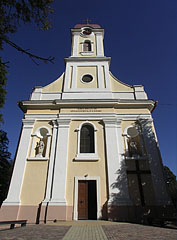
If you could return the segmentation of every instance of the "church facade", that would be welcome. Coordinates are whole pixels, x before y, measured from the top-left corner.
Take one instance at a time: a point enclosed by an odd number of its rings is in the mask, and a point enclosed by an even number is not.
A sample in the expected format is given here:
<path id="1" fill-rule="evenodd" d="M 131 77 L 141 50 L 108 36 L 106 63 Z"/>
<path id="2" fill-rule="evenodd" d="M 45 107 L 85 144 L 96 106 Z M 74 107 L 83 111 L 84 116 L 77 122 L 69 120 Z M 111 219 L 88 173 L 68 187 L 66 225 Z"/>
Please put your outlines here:
<path id="1" fill-rule="evenodd" d="M 19 106 L 25 114 L 22 123 L 22 129 L 11 182 L 7 198 L 3 203 L 0 212 L 0 219 L 6 220 L 19 219 L 26 219 L 31 222 L 62 220 L 97 219 L 108 219 L 120 221 L 139 221 L 148 215 L 165 214 L 171 203 L 166 188 L 163 177 L 162 164 L 156 135 L 151 114 L 156 105 L 155 101 L 149 100 L 143 86 L 139 85 L 130 86 L 122 82 L 112 75 L 109 69 L 111 58 L 104 55 L 104 30 L 98 24 L 77 24 L 71 31 L 72 41 L 71 56 L 65 59 L 66 71 L 55 81 L 44 87 L 35 87 L 29 100 L 20 102 Z"/>

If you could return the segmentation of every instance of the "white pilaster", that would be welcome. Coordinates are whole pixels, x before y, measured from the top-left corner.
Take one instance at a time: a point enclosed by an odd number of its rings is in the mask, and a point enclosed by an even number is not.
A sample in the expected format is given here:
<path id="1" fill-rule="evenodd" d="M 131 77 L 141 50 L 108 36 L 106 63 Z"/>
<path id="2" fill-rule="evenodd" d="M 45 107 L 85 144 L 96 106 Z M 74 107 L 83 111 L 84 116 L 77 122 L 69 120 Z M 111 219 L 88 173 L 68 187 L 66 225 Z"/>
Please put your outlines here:
<path id="1" fill-rule="evenodd" d="M 77 82 L 76 75 L 76 67 L 78 66 L 74 65 L 73 68 L 71 82 L 72 80 L 71 85 L 72 90 L 74 88 L 76 88 L 76 80 Z"/>
<path id="2" fill-rule="evenodd" d="M 108 174 L 109 194 L 109 199 L 108 204 L 111 205 L 111 204 L 116 205 L 123 205 L 132 204 L 129 197 L 127 180 L 126 169 L 124 160 L 123 155 L 123 146 L 121 130 L 121 121 L 115 118 L 110 118 L 108 119 L 103 119 L 105 126 L 106 147 L 107 161 Z"/>
<path id="3" fill-rule="evenodd" d="M 33 153 L 35 141 L 36 134 L 32 134 L 31 137 L 32 137 L 32 141 L 30 153 L 30 158 L 34 157 L 33 156 Z"/>
<path id="4" fill-rule="evenodd" d="M 58 134 L 57 138 L 56 155 L 53 184 L 52 193 L 52 198 L 50 202 L 48 203 L 51 205 L 66 205 L 65 193 L 66 189 L 66 176 L 67 170 L 66 172 L 68 154 L 68 150 L 69 138 L 68 140 L 69 134 L 69 128 L 70 120 L 66 119 L 57 119 L 58 125 Z"/>
<path id="5" fill-rule="evenodd" d="M 47 204 L 49 201 L 51 197 L 52 186 L 53 174 L 55 161 L 56 149 L 57 133 L 57 122 L 54 120 L 52 121 L 53 125 L 52 142 L 51 148 L 51 152 L 50 156 L 49 165 L 47 181 L 46 191 L 45 198 L 43 201 L 43 205 Z"/>
<path id="6" fill-rule="evenodd" d="M 49 153 L 51 140 L 51 135 L 49 134 L 47 134 L 47 146 L 45 156 L 47 158 L 49 158 Z"/>
<path id="7" fill-rule="evenodd" d="M 78 56 L 79 42 L 79 33 L 74 33 L 73 37 L 72 54 L 71 52 L 72 55 L 70 56 L 77 57 Z"/>
<path id="8" fill-rule="evenodd" d="M 10 186 L 7 198 L 4 202 L 3 205 L 19 205 L 20 203 L 20 196 L 23 179 L 24 174 L 25 170 L 26 162 L 27 157 L 30 143 L 31 135 L 33 127 L 35 120 L 29 120 L 23 119 L 23 126 L 20 141 L 18 148 L 17 156 L 16 156 L 14 168 Z"/>
<path id="9" fill-rule="evenodd" d="M 102 66 L 100 65 L 97 66 L 98 70 L 98 88 L 101 88 L 102 90 L 103 86 L 103 81 L 102 70 Z"/>
<path id="10" fill-rule="evenodd" d="M 103 49 L 103 45 L 102 41 L 103 41 L 102 33 L 96 33 L 96 44 L 97 56 L 99 57 L 103 57 L 104 55 Z"/>
<path id="11" fill-rule="evenodd" d="M 106 63 L 104 68 L 105 70 L 105 81 L 106 89 L 109 90 L 111 89 L 110 83 L 109 72 L 109 67 L 108 63 Z"/>
<path id="12" fill-rule="evenodd" d="M 71 64 L 70 63 L 66 63 L 66 68 L 64 78 L 64 91 L 67 91 L 69 88 L 69 82 L 70 78 L 69 80 L 70 75 L 70 71 L 69 73 Z"/>

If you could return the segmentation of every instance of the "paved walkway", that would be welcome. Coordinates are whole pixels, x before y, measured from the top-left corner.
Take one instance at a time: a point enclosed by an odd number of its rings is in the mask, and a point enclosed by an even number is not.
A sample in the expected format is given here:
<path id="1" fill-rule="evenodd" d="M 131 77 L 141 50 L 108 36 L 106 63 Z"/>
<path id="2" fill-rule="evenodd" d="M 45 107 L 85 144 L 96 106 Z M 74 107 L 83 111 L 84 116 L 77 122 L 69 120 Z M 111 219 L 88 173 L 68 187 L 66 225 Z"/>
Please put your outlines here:
<path id="1" fill-rule="evenodd" d="M 59 239 L 68 240 L 137 240 L 141 239 L 146 240 L 177 240 L 177 230 L 175 229 L 164 228 L 148 226 L 136 224 L 124 223 L 120 223 L 104 221 L 74 221 L 72 222 L 60 222 L 48 224 L 32 225 L 27 225 L 26 227 L 22 227 L 18 226 L 10 230 L 9 227 L 4 228 L 0 227 L 0 240 L 61 240 Z"/>

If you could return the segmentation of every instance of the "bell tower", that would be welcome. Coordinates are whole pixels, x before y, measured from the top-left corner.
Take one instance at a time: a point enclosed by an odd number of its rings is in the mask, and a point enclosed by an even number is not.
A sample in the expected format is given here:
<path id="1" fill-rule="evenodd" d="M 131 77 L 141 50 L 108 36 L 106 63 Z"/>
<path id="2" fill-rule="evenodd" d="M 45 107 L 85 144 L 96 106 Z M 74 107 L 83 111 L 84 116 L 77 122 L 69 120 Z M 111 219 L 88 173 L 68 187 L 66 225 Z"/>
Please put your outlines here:
<path id="1" fill-rule="evenodd" d="M 95 24 L 86 25 L 82 24 L 78 24 L 72 29 L 71 30 L 72 40 L 72 44 L 71 57 L 104 57 L 104 49 L 103 45 L 104 33 L 104 29 L 102 29 L 99 25 Z"/>
<path id="2" fill-rule="evenodd" d="M 64 81 L 64 89 L 62 97 L 64 99 L 95 99 L 112 98 L 110 83 L 109 75 L 109 71 L 110 57 L 104 57 L 104 47 L 103 43 L 104 35 L 104 30 L 97 24 L 78 24 L 73 28 L 71 29 L 72 43 L 71 51 L 71 55 L 69 58 L 65 58 L 66 69 Z"/>

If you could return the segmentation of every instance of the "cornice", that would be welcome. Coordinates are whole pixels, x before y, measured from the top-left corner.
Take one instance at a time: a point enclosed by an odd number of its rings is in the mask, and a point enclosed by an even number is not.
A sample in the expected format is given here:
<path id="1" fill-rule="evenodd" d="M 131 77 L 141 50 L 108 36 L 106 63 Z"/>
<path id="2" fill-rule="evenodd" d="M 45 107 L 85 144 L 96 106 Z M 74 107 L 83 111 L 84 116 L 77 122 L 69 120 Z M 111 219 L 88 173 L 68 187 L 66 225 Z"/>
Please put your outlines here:
<path id="1" fill-rule="evenodd" d="M 92 30 L 92 32 L 96 33 L 100 33 L 104 34 L 104 29 L 102 28 L 93 28 L 89 26 L 88 27 L 91 28 Z M 81 32 L 81 28 L 71 28 L 70 31 L 71 29 L 71 34 L 76 33 L 80 33 Z M 84 26 L 86 27 L 82 27 L 85 28 L 87 27 L 87 26 Z"/>
<path id="2" fill-rule="evenodd" d="M 82 108 L 91 107 L 89 108 L 96 107 L 106 107 L 123 109 L 126 108 L 134 108 L 132 109 L 141 108 L 146 108 L 150 110 L 152 113 L 152 111 L 156 105 L 156 102 L 153 100 L 131 100 L 133 99 L 128 100 L 118 99 L 119 100 L 111 99 L 100 99 L 86 100 L 82 100 L 78 99 L 73 101 L 72 99 L 67 100 L 65 99 L 63 100 L 36 100 L 22 101 L 18 103 L 19 107 L 21 108 L 23 112 L 25 112 L 29 109 L 48 109 L 46 108 L 53 109 L 58 109 L 67 107 L 74 108 Z"/>
<path id="3" fill-rule="evenodd" d="M 111 58 L 112 57 L 88 57 L 82 56 L 84 57 L 74 57 L 64 58 L 65 63 L 70 62 L 81 62 L 79 61 L 86 62 L 93 62 L 97 61 L 95 62 L 100 61 L 98 62 L 108 61 L 110 64 Z"/>

